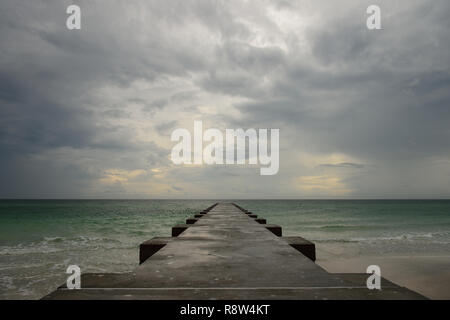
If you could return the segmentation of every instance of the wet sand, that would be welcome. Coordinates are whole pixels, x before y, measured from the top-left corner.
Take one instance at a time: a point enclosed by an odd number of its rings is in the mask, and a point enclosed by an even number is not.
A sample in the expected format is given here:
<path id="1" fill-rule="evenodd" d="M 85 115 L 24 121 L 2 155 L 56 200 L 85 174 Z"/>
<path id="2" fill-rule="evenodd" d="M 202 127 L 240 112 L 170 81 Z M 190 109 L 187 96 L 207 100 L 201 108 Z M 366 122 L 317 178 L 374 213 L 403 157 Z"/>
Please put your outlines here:
<path id="1" fill-rule="evenodd" d="M 418 256 L 414 255 L 400 255 L 374 256 L 356 255 L 351 257 L 349 252 L 342 248 L 342 243 L 340 249 L 332 245 L 319 245 L 317 249 L 318 256 L 317 263 L 329 272 L 338 273 L 365 273 L 368 265 L 378 265 L 381 269 L 382 276 L 399 285 L 404 286 L 421 294 L 431 299 L 450 299 L 450 255 L 431 255 L 427 256 L 423 255 Z"/>

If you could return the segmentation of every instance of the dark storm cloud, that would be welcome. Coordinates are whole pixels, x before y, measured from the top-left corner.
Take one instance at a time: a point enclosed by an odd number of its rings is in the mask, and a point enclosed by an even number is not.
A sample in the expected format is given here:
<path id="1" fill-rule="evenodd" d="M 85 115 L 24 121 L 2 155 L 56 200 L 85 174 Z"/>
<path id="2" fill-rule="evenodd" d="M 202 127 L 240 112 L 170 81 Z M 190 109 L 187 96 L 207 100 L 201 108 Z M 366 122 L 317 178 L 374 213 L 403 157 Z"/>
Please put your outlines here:
<path id="1" fill-rule="evenodd" d="M 269 127 L 282 128 L 284 139 L 289 139 L 290 147 L 300 149 L 307 144 L 308 148 L 320 153 L 342 152 L 348 155 L 378 163 L 384 172 L 397 176 L 399 182 L 408 175 L 408 180 L 414 180 L 419 169 L 428 166 L 428 171 L 434 165 L 428 160 L 433 157 L 449 158 L 450 132 L 447 128 L 450 121 L 450 38 L 448 18 L 444 13 L 450 9 L 448 2 L 441 1 L 429 3 L 415 1 L 409 5 L 405 3 L 402 10 L 383 19 L 384 30 L 380 32 L 370 32 L 361 25 L 365 21 L 351 18 L 358 14 L 351 10 L 342 16 L 329 16 L 330 20 L 310 30 L 308 36 L 313 56 L 309 60 L 303 61 L 295 57 L 295 52 L 284 56 L 284 61 L 270 65 L 265 74 L 271 77 L 271 83 L 260 91 L 260 100 L 253 95 L 256 81 L 250 81 L 251 85 L 246 85 L 246 81 L 239 81 L 239 86 L 233 87 L 217 82 L 218 86 L 232 94 L 246 94 L 253 101 L 235 105 L 242 114 L 238 117 L 228 117 L 230 126 L 247 127 Z M 361 188 L 360 182 L 353 178 L 343 180 Z M 382 187 L 375 182 L 370 185 L 379 193 Z M 271 74 L 270 68 L 275 65 L 279 68 L 276 74 Z M 390 180 L 391 185 L 386 187 L 395 191 L 397 185 Z M 240 74 L 238 80 L 251 76 L 244 73 Z M 388 2 L 383 5 L 384 12 L 391 7 Z M 329 165 L 343 167 L 342 163 Z M 212 81 L 206 89 L 216 82 Z"/>
<path id="2" fill-rule="evenodd" d="M 111 84 L 126 86 L 137 77 L 152 79 L 167 72 L 184 72 L 185 68 L 177 66 L 182 59 L 167 59 L 168 63 L 135 56 L 131 42 L 125 36 L 119 41 L 112 36 L 114 29 L 101 34 L 109 17 L 117 15 L 120 9 L 116 6 L 102 14 L 99 10 L 100 18 L 85 16 L 86 27 L 98 31 L 78 33 L 65 30 L 65 9 L 68 3 L 52 1 L 46 2 L 20 3 L 6 0 L 1 6 L 0 33 L 2 44 L 0 71 L 0 143 L 2 186 L 2 196 L 60 196 L 58 190 L 65 190 L 64 195 L 79 194 L 81 189 L 100 176 L 83 163 L 72 163 L 69 154 L 59 163 L 50 158 L 46 163 L 36 160 L 36 155 L 44 154 L 58 148 L 66 148 L 91 150 L 91 157 L 103 158 L 102 152 L 118 152 L 151 153 L 147 160 L 151 163 L 161 163 L 161 152 L 156 146 L 136 145 L 133 128 L 117 124 L 105 122 L 105 118 L 123 119 L 127 114 L 125 109 L 108 109 L 101 113 L 96 112 L 102 101 L 95 97 L 96 88 Z M 163 108 L 154 103 L 150 108 Z M 47 170 L 39 170 L 39 165 L 44 165 Z M 40 182 L 36 184 L 27 183 L 28 176 L 30 181 Z M 75 180 L 86 184 L 81 187 Z M 143 161 L 127 161 L 135 164 Z M 112 162 L 107 159 L 104 165 Z M 86 2 L 84 8 L 90 7 Z"/>
<path id="3" fill-rule="evenodd" d="M 378 33 L 372 33 L 361 27 L 359 20 L 345 17 L 340 20 L 333 19 L 333 25 L 325 25 L 309 35 L 314 58 L 320 63 L 314 67 L 306 66 L 300 61 L 297 65 L 294 58 L 287 61 L 284 76 L 276 79 L 271 87 L 267 88 L 266 95 L 275 97 L 281 93 L 283 99 L 270 99 L 242 104 L 237 106 L 246 118 L 235 120 L 239 124 L 249 122 L 253 125 L 270 123 L 294 127 L 320 144 L 350 153 L 371 153 L 370 156 L 385 156 L 398 155 L 408 151 L 422 153 L 447 153 L 449 134 L 445 128 L 450 118 L 450 96 L 449 65 L 443 70 L 439 70 L 442 61 L 449 61 L 449 29 L 437 29 L 436 23 L 443 14 L 437 7 L 449 7 L 448 3 L 440 2 L 420 6 L 417 16 L 401 17 L 405 25 L 397 25 L 393 31 L 388 30 Z M 421 35 L 414 34 L 413 38 L 425 38 L 431 31 L 437 42 L 434 47 L 424 48 L 423 41 L 408 44 L 394 33 L 417 28 L 414 21 L 419 21 L 423 28 Z M 393 46 L 392 40 L 399 40 L 401 47 Z M 430 71 L 435 63 L 436 71 Z M 397 17 L 390 17 L 394 22 Z"/>
<path id="4" fill-rule="evenodd" d="M 216 192 L 279 197 L 303 195 L 293 191 L 292 177 L 315 176 L 326 170 L 348 172 L 339 180 L 355 193 L 346 196 L 379 195 L 389 189 L 394 194 L 399 185 L 423 183 L 424 188 L 410 190 L 413 195 L 432 194 L 445 195 L 450 186 L 436 177 L 447 174 L 450 155 L 450 21 L 450 4 L 447 0 L 380 1 L 383 31 L 370 31 L 365 27 L 366 9 L 370 1 L 342 1 L 339 6 L 331 6 L 329 1 L 317 1 L 313 4 L 303 1 L 129 1 L 78 1 L 82 8 L 82 30 L 72 32 L 65 28 L 65 9 L 72 1 L 37 1 L 21 2 L 6 0 L 0 4 L 0 171 L 0 196 L 83 196 L 83 193 L 116 195 L 120 193 L 137 194 L 140 190 L 129 191 L 130 185 L 113 180 L 105 187 L 99 184 L 109 169 L 116 169 L 122 181 L 136 182 L 155 181 L 157 174 L 166 174 L 166 190 L 204 194 L 214 189 L 214 181 L 225 179 L 224 187 Z M 261 178 L 254 173 L 259 170 L 224 167 L 183 168 L 170 166 L 170 147 L 165 140 L 174 128 L 199 117 L 220 128 L 280 128 L 281 166 L 279 176 Z M 312 167 L 302 163 L 301 152 L 308 152 L 318 159 Z M 334 153 L 343 157 L 331 163 L 328 158 Z M 158 134 L 151 138 L 147 136 L 152 130 Z M 145 195 L 153 192 L 140 187 Z M 134 170 L 149 171 L 137 175 Z"/>

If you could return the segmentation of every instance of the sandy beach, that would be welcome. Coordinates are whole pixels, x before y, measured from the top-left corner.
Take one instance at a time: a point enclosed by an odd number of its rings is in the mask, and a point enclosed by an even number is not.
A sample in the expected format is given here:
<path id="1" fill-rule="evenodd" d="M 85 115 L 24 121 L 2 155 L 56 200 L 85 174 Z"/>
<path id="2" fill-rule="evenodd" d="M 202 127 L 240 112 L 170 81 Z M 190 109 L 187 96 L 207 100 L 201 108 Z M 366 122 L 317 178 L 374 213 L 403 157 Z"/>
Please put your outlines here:
<path id="1" fill-rule="evenodd" d="M 382 276 L 399 285 L 404 286 L 421 294 L 431 299 L 450 299 L 450 292 L 449 288 L 450 280 L 450 256 L 442 255 L 430 255 L 410 256 L 406 255 L 368 256 L 360 255 L 350 256 L 350 251 L 344 252 L 345 248 L 342 244 L 334 246 L 326 244 L 317 246 L 317 254 L 318 258 L 316 262 L 318 264 L 329 272 L 336 273 L 364 273 L 368 265 L 378 265 L 381 269 Z"/>

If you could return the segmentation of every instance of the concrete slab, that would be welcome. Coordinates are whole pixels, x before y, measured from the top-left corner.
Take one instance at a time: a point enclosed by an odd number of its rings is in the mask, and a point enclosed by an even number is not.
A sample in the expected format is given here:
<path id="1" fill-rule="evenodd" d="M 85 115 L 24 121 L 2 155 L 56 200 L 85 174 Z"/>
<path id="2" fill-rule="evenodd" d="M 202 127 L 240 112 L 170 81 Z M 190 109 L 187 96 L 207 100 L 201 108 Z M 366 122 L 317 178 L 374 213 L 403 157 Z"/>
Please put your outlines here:
<path id="1" fill-rule="evenodd" d="M 196 218 L 189 218 L 187 219 L 186 220 L 186 224 L 193 224 L 199 220 Z"/>
<path id="2" fill-rule="evenodd" d="M 270 231 L 276 235 L 280 237 L 282 236 L 282 228 L 280 226 L 273 224 L 264 224 L 265 228 Z"/>
<path id="3" fill-rule="evenodd" d="M 165 246 L 171 238 L 165 237 L 155 237 L 151 239 L 146 241 L 145 242 L 140 244 L 139 249 L 139 264 L 142 264 L 143 262 L 154 254 Z"/>
<path id="4" fill-rule="evenodd" d="M 317 260 L 316 259 L 316 255 L 315 244 L 301 237 L 296 236 L 293 236 L 289 237 L 283 237 L 283 241 L 284 240 L 292 247 L 313 261 Z"/>
<path id="5" fill-rule="evenodd" d="M 410 290 L 403 288 L 389 288 L 381 290 L 369 290 L 365 288 L 247 288 L 152 288 L 137 289 L 125 288 L 92 288 L 77 290 L 60 289 L 43 298 L 46 300 L 293 300 L 291 299 L 300 300 L 422 300 L 426 298 Z"/>
<path id="6" fill-rule="evenodd" d="M 172 236 L 175 237 L 176 237 L 186 230 L 191 225 L 187 224 L 179 224 L 172 227 Z"/>

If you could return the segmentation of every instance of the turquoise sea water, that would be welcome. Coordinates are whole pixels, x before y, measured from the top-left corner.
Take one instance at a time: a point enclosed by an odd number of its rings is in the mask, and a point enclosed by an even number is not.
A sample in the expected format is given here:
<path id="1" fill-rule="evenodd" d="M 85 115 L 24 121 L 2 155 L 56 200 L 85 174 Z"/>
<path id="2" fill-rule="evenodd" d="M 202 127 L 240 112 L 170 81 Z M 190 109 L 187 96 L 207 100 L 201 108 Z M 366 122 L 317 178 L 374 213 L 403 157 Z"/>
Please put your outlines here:
<path id="1" fill-rule="evenodd" d="M 138 264 L 138 244 L 155 236 L 169 236 L 172 225 L 184 222 L 186 218 L 216 202 L 212 200 L 2 200 L 0 204 L 0 299 L 37 299 L 50 292 L 65 281 L 67 266 L 73 264 L 80 266 L 82 272 L 123 272 L 132 270 Z M 379 200 L 363 201 L 303 200 L 236 200 L 235 202 L 272 222 L 282 226 L 284 235 L 300 235 L 319 244 L 351 244 L 359 249 L 360 254 L 396 255 L 448 255 L 450 251 L 450 201 L 440 200 L 383 201 Z"/>

